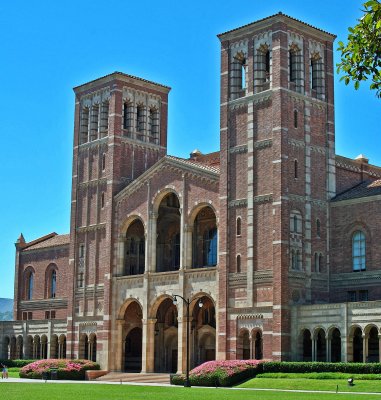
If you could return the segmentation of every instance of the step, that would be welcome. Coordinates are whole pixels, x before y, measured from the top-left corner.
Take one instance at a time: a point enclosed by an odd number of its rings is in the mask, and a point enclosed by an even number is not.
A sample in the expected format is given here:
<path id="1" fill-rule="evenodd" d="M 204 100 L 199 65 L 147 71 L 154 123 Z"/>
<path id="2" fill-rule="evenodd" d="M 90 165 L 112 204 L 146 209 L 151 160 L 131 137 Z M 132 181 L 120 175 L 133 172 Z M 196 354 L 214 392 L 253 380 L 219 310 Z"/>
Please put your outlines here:
<path id="1" fill-rule="evenodd" d="M 111 372 L 95 380 L 100 381 L 116 382 L 135 383 L 157 383 L 170 384 L 170 375 L 162 373 L 129 373 L 115 372 Z"/>

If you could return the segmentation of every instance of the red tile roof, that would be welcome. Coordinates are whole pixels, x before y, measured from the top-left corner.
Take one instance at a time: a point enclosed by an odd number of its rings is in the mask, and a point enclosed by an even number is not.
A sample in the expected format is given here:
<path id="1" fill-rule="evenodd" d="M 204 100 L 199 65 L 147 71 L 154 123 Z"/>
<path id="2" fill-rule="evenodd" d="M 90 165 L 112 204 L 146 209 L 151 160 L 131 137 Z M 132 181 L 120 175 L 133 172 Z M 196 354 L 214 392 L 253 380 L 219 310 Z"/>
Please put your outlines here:
<path id="1" fill-rule="evenodd" d="M 217 35 L 217 37 L 220 37 L 224 35 L 241 29 L 269 19 L 273 18 L 277 16 L 282 16 L 287 18 L 293 21 L 295 21 L 304 25 L 312 28 L 325 33 L 335 38 L 336 38 L 336 35 L 334 35 L 328 32 L 302 21 L 282 13 L 283 12 L 278 12 L 280 13 L 274 14 L 272 15 L 258 20 L 244 25 L 240 27 L 227 31 Z"/>
<path id="2" fill-rule="evenodd" d="M 219 161 L 217 164 L 216 162 L 212 163 L 207 162 L 203 162 L 200 160 L 190 159 L 186 159 L 178 157 L 168 155 L 166 158 L 182 163 L 189 166 L 194 166 L 206 171 L 208 171 L 216 174 L 220 174 L 220 168 Z"/>
<path id="3" fill-rule="evenodd" d="M 337 195 L 337 196 L 331 200 L 335 202 L 338 201 L 347 200 L 359 198 L 372 196 L 381 195 L 381 179 L 373 181 L 366 181 L 359 184 Z"/>
<path id="4" fill-rule="evenodd" d="M 53 233 L 48 235 L 47 235 L 39 239 L 37 239 L 29 243 L 28 242 L 24 248 L 23 246 L 23 251 L 26 250 L 32 250 L 45 248 L 52 247 L 67 245 L 70 243 L 70 234 L 61 235 L 55 234 L 57 233 Z"/>

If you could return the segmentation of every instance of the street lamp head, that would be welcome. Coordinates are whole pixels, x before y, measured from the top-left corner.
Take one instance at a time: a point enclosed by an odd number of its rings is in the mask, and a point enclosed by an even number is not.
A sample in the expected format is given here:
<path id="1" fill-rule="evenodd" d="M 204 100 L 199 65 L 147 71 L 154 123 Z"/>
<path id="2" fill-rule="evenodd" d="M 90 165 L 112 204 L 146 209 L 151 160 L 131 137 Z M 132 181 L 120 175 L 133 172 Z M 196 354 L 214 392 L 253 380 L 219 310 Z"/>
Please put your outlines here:
<path id="1" fill-rule="evenodd" d="M 201 298 L 198 303 L 200 309 L 201 308 L 203 307 L 203 303 Z"/>
<path id="2" fill-rule="evenodd" d="M 176 307 L 177 303 L 177 298 L 174 294 L 173 296 L 173 303 Z"/>

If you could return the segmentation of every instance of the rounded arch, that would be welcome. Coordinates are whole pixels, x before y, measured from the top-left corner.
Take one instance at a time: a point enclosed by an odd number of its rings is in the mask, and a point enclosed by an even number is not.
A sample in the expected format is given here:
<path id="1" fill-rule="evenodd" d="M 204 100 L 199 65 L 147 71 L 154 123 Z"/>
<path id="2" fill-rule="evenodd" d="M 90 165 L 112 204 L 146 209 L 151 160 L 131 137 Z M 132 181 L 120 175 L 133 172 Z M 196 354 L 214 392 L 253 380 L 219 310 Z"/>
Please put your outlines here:
<path id="1" fill-rule="evenodd" d="M 157 312 L 160 306 L 166 299 L 170 299 L 173 303 L 173 297 L 167 294 L 163 294 L 156 298 L 155 298 L 150 307 L 148 312 L 149 318 L 156 318 Z"/>
<path id="2" fill-rule="evenodd" d="M 356 325 L 351 327 L 350 332 L 350 339 L 352 346 L 352 361 L 355 362 L 364 362 L 363 344 L 364 336 L 364 332 L 363 330 L 360 326 Z"/>
<path id="3" fill-rule="evenodd" d="M 50 339 L 50 358 L 54 359 L 56 358 L 60 358 L 59 355 L 59 340 L 57 335 L 55 334 L 53 334 Z"/>
<path id="4" fill-rule="evenodd" d="M 324 328 L 320 326 L 315 328 L 313 335 L 313 337 L 316 343 L 316 361 L 320 361 L 323 362 L 327 361 L 326 344 L 326 332 Z"/>
<path id="5" fill-rule="evenodd" d="M 203 207 L 197 208 L 197 214 L 192 217 L 193 236 L 192 239 L 192 267 L 195 268 L 209 267 L 216 266 L 218 261 L 218 236 L 217 217 L 213 208 L 208 205 L 204 205 Z"/>
<path id="6" fill-rule="evenodd" d="M 373 328 L 376 329 L 377 333 L 381 332 L 380 331 L 379 327 L 375 324 L 373 323 L 369 323 L 371 324 L 366 325 L 363 330 L 363 334 L 368 335 L 369 335 L 370 332 Z"/>
<path id="7" fill-rule="evenodd" d="M 46 267 L 45 272 L 45 280 L 44 297 L 47 298 L 55 298 L 56 296 L 56 290 L 57 280 L 58 268 L 57 264 L 53 263 L 51 263 Z"/>
<path id="8" fill-rule="evenodd" d="M 132 214 L 128 216 L 127 217 L 121 225 L 120 228 L 120 232 L 119 230 L 120 235 L 124 237 L 125 236 L 127 232 L 129 227 L 137 220 L 141 222 L 143 226 L 144 230 L 144 234 L 146 235 L 147 231 L 146 226 L 147 226 L 141 214 L 140 213 L 138 214 Z"/>
<path id="9" fill-rule="evenodd" d="M 197 292 L 197 293 L 193 295 L 190 299 L 191 302 L 190 307 L 190 314 L 191 316 L 195 308 L 198 303 L 199 302 L 195 300 L 197 299 L 202 300 L 200 299 L 206 298 L 211 302 L 214 308 L 216 308 L 216 302 L 213 298 L 211 294 L 206 292 Z"/>
<path id="10" fill-rule="evenodd" d="M 142 315 L 143 313 L 143 309 L 142 305 L 138 299 L 137 298 L 133 298 L 131 297 L 124 302 L 119 309 L 118 314 L 118 319 L 120 320 L 124 319 L 126 312 L 129 306 L 133 303 L 137 303 L 140 308 Z"/>
<path id="11" fill-rule="evenodd" d="M 312 361 L 312 330 L 308 328 L 302 328 L 299 332 L 299 338 L 301 349 L 301 360 L 304 361 Z"/>
<path id="12" fill-rule="evenodd" d="M 369 362 L 379 362 L 380 358 L 379 345 L 379 329 L 373 324 L 371 324 L 365 327 L 366 336 L 365 337 L 368 342 L 366 360 L 364 361 Z"/>
<path id="13" fill-rule="evenodd" d="M 348 332 L 348 336 L 352 338 L 356 332 L 357 328 L 359 331 L 360 329 L 361 335 L 364 335 L 364 330 L 362 326 L 358 324 L 352 324 Z"/>
<path id="14" fill-rule="evenodd" d="M 327 331 L 328 332 L 327 334 L 329 339 L 331 343 L 330 354 L 330 361 L 335 362 L 341 362 L 341 333 L 339 328 L 335 326 L 331 326 Z"/>
<path id="15" fill-rule="evenodd" d="M 216 218 L 216 223 L 218 227 L 218 211 L 211 200 L 208 201 L 198 201 L 192 208 L 188 214 L 188 221 L 189 225 L 193 225 L 198 214 L 203 208 L 207 207 L 211 208 Z"/>
<path id="16" fill-rule="evenodd" d="M 158 213 L 159 212 L 159 208 L 163 200 L 166 196 L 170 194 L 174 194 L 177 198 L 177 199 L 180 205 L 182 197 L 180 193 L 173 187 L 166 187 L 156 192 L 151 201 L 154 213 Z"/>

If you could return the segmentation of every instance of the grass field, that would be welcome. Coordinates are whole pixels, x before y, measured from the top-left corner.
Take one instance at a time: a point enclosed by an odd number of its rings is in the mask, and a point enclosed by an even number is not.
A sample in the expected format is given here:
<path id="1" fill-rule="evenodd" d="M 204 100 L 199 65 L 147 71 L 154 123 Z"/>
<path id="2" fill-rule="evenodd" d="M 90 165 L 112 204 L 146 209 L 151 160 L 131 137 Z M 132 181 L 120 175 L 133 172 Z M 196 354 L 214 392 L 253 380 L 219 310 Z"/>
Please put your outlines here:
<path id="1" fill-rule="evenodd" d="M 306 379 L 298 377 L 299 378 L 281 378 L 257 377 L 237 386 L 243 388 L 259 388 L 278 389 L 301 390 L 335 391 L 337 387 L 340 392 L 364 392 L 381 393 L 381 380 L 354 380 L 355 386 L 349 387 L 346 379 Z M 380 400 L 381 400 L 381 396 L 379 396 Z"/>
<path id="2" fill-rule="evenodd" d="M 119 400 L 123 399 L 144 400 L 197 400 L 201 399 L 216 400 L 251 400 L 255 399 L 266 400 L 325 400 L 348 399 L 348 395 L 344 394 L 316 393 L 294 393 L 263 391 L 216 389 L 190 388 L 174 387 L 157 387 L 118 385 L 94 384 L 68 384 L 46 383 L 10 383 L 0 382 L 0 391 L 5 395 L 7 400 L 17 400 L 21 399 L 44 400 L 78 399 L 85 400 Z M 381 396 L 377 395 L 364 395 L 357 394 L 349 396 L 351 400 L 380 400 Z M 304 389 L 309 388 L 305 385 Z M 265 380 L 269 382 L 270 378 Z"/>

